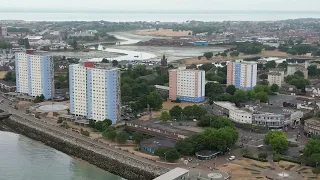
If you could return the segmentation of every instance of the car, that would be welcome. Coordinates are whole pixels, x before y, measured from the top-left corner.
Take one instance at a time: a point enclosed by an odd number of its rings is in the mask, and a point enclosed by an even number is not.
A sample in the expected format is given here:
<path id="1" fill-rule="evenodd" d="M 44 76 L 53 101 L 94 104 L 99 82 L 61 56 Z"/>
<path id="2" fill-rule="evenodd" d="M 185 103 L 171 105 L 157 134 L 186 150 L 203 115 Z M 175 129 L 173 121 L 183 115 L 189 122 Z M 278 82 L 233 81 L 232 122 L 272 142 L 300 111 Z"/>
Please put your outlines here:
<path id="1" fill-rule="evenodd" d="M 231 161 L 234 160 L 235 160 L 235 156 L 231 156 L 227 159 Z"/>

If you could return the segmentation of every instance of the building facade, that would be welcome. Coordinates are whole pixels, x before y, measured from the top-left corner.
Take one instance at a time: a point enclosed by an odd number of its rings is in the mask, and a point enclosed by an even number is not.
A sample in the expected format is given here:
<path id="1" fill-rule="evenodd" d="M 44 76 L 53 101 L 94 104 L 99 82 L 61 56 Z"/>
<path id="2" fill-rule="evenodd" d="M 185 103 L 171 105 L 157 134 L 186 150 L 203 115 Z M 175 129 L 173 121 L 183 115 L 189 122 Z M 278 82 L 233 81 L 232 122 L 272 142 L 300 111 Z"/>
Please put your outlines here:
<path id="1" fill-rule="evenodd" d="M 205 97 L 205 71 L 199 70 L 193 70 L 187 69 L 181 70 L 175 69 L 169 71 L 169 99 L 174 100 L 178 99 L 182 101 L 197 102 L 199 102 L 204 101 Z"/>
<path id="2" fill-rule="evenodd" d="M 237 60 L 233 62 L 229 62 L 227 66 L 227 85 L 233 85 L 237 88 L 244 89 L 242 90 L 247 90 L 252 89 L 255 85 L 256 87 L 257 79 L 257 63 L 255 62 L 249 62 L 241 60 Z"/>
<path id="3" fill-rule="evenodd" d="M 7 36 L 8 35 L 7 28 L 8 27 L 0 27 L 1 35 L 2 36 Z"/>
<path id="4" fill-rule="evenodd" d="M 280 87 L 282 86 L 282 82 L 284 81 L 282 74 L 278 72 L 272 72 L 268 73 L 268 81 L 270 85 L 275 84 L 276 84 Z"/>
<path id="5" fill-rule="evenodd" d="M 289 75 L 293 75 L 295 72 L 300 71 L 304 74 L 304 78 L 307 79 L 308 79 L 308 70 L 305 66 L 307 65 L 303 66 L 302 64 L 289 64 L 287 68 L 287 76 Z"/>
<path id="6" fill-rule="evenodd" d="M 320 120 L 316 118 L 313 118 L 305 120 L 304 129 L 305 133 L 309 136 L 316 135 L 320 135 Z"/>
<path id="7" fill-rule="evenodd" d="M 51 99 L 54 94 L 54 66 L 52 57 L 48 56 L 44 56 L 28 54 L 24 53 L 16 53 L 15 58 L 16 82 L 16 91 L 20 93 L 26 94 L 33 97 L 38 96 L 44 95 L 45 99 Z"/>
<path id="8" fill-rule="evenodd" d="M 119 70 L 115 68 L 110 67 L 100 64 L 95 64 L 92 62 L 84 62 L 86 63 L 70 65 L 69 68 L 69 76 L 70 98 L 70 113 L 75 115 L 84 117 L 98 121 L 102 121 L 106 119 L 112 120 L 112 123 L 116 123 L 120 118 L 120 74 Z"/>

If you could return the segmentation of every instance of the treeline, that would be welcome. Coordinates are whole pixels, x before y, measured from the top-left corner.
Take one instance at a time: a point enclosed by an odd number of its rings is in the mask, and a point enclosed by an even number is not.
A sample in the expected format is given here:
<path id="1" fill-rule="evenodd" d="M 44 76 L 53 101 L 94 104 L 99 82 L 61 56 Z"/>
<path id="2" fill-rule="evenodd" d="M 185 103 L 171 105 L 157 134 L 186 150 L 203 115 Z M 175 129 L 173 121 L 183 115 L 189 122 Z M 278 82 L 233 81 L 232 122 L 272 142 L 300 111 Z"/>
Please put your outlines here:
<path id="1" fill-rule="evenodd" d="M 11 43 L 4 41 L 0 41 L 0 49 L 11 49 L 13 47 Z"/>

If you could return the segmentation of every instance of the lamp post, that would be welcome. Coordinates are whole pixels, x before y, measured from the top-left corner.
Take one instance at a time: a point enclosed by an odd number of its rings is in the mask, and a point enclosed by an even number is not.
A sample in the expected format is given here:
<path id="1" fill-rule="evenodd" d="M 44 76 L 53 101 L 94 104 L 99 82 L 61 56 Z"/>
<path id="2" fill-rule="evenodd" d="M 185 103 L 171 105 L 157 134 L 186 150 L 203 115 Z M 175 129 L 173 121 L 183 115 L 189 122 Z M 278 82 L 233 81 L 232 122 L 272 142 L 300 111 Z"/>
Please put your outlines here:
<path id="1" fill-rule="evenodd" d="M 165 159 L 165 163 L 166 161 L 166 152 L 164 152 L 165 157 L 164 155 Z"/>

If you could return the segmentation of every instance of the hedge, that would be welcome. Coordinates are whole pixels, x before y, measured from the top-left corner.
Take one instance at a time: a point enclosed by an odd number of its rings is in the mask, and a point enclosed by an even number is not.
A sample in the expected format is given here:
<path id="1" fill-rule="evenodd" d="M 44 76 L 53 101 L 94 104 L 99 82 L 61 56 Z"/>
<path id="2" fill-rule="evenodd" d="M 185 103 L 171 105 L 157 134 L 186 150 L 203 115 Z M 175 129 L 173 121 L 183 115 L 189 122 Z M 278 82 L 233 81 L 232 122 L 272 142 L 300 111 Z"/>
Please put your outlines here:
<path id="1" fill-rule="evenodd" d="M 285 161 L 286 161 L 299 164 L 303 163 L 304 162 L 300 159 L 298 158 L 288 157 L 282 156 L 281 155 L 280 160 Z M 274 157 L 273 160 L 274 162 L 278 162 Z"/>
<path id="2" fill-rule="evenodd" d="M 260 159 L 256 157 L 249 155 L 243 155 L 244 159 L 245 158 L 256 160 L 262 162 L 268 162 L 268 160 L 264 159 Z"/>

